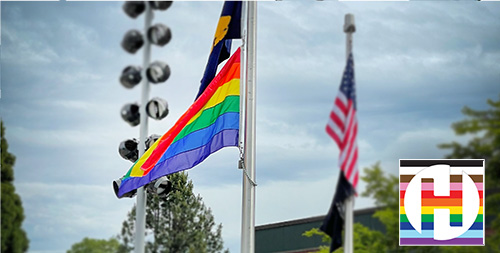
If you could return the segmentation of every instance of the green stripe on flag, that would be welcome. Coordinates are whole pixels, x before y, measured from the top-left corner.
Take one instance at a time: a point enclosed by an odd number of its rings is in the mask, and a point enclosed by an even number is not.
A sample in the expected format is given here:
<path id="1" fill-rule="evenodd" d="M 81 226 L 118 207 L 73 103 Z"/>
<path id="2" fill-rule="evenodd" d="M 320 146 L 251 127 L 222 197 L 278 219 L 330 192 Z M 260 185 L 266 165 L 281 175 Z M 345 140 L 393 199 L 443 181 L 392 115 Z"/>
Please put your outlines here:
<path id="1" fill-rule="evenodd" d="M 219 116 L 225 113 L 230 112 L 239 112 L 240 96 L 227 96 L 222 102 L 213 107 L 207 109 L 203 111 L 201 115 L 194 121 L 190 124 L 185 127 L 176 137 L 172 143 L 174 143 L 178 140 L 184 137 L 192 132 L 205 128 L 213 124 Z"/>

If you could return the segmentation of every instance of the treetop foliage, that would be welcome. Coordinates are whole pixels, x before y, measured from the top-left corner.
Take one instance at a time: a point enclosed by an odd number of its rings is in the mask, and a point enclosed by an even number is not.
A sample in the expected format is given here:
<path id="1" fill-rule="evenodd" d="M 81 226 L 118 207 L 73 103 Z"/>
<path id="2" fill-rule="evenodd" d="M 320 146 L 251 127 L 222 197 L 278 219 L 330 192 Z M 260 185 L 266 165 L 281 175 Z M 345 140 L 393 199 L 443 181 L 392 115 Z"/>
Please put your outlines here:
<path id="1" fill-rule="evenodd" d="M 465 146 L 456 141 L 439 145 L 439 148 L 450 149 L 451 153 L 444 158 L 451 159 L 485 159 L 485 173 L 487 193 L 485 202 L 486 220 L 492 220 L 491 225 L 492 234 L 486 237 L 486 247 L 435 246 L 431 247 L 399 246 L 399 181 L 397 176 L 391 175 L 385 175 L 379 163 L 364 169 L 364 175 L 360 178 L 368 184 L 361 196 L 374 198 L 377 206 L 382 208 L 374 213 L 374 217 L 379 219 L 384 225 L 386 229 L 385 234 L 379 234 L 359 224 L 354 224 L 354 244 L 355 252 L 409 252 L 413 253 L 426 252 L 464 253 L 485 252 L 493 252 L 500 253 L 500 193 L 499 189 L 500 181 L 500 100 L 494 101 L 489 99 L 487 103 L 490 107 L 486 110 L 475 110 L 466 106 L 462 111 L 467 118 L 451 125 L 457 135 L 473 135 Z M 305 231 L 304 236 L 310 237 L 314 235 L 322 236 L 324 241 L 330 242 L 328 235 L 316 229 Z M 328 246 L 322 246 L 320 252 L 329 252 Z M 343 252 L 342 247 L 335 252 Z"/>
<path id="2" fill-rule="evenodd" d="M 0 122 L 1 128 L 1 252 L 10 253 L 27 252 L 29 245 L 29 241 L 25 232 L 21 227 L 24 219 L 24 212 L 20 196 L 15 192 L 15 188 L 13 184 L 14 178 L 14 172 L 15 156 L 8 151 L 8 144 L 5 138 L 5 128 L 2 121 Z"/>

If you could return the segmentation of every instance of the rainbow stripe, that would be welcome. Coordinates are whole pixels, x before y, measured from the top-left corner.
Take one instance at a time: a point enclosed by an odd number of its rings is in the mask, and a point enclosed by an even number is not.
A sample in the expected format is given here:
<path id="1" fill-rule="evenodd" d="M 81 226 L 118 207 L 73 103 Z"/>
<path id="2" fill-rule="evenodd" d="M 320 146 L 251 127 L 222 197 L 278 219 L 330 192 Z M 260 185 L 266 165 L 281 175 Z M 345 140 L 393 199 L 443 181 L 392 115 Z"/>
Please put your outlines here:
<path id="1" fill-rule="evenodd" d="M 211 154 L 224 147 L 238 145 L 239 126 L 240 82 L 240 49 L 238 49 L 208 86 L 203 93 L 179 119 L 172 128 L 153 144 L 129 170 L 122 180 L 117 197 L 121 197 L 125 194 L 149 183 L 163 176 L 189 169 L 200 163 Z"/>
<path id="2" fill-rule="evenodd" d="M 450 196 L 434 196 L 434 183 L 432 179 L 422 179 L 421 186 L 421 234 L 410 223 L 406 215 L 404 204 L 406 190 L 410 181 L 418 172 L 418 164 L 424 161 L 418 160 L 407 160 L 406 163 L 408 167 L 404 167 L 400 161 L 400 245 L 484 245 L 483 192 L 483 175 L 480 167 L 475 170 L 474 166 L 468 167 L 469 172 L 474 171 L 476 175 L 469 173 L 469 175 L 474 182 L 479 194 L 479 199 L 480 205 L 478 213 L 474 222 L 468 230 L 458 237 L 448 240 L 434 240 L 434 209 L 450 209 L 450 227 L 460 227 L 463 225 L 462 220 L 462 175 L 457 173 L 452 172 L 450 176 Z M 456 167 L 465 166 L 458 163 Z M 417 164 L 412 164 L 413 161 Z"/>

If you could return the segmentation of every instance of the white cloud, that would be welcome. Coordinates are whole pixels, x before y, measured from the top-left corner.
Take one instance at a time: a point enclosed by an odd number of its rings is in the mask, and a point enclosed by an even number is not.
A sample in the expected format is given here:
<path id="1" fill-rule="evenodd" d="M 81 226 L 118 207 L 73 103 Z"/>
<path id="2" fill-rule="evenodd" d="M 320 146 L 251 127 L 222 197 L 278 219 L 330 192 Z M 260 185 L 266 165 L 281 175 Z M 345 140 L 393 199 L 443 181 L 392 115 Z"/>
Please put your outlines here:
<path id="1" fill-rule="evenodd" d="M 95 146 L 102 142 L 101 137 L 102 133 L 95 131 L 82 131 L 81 129 L 75 130 L 65 129 L 51 130 L 47 130 L 23 128 L 13 128 L 8 131 L 12 131 L 11 135 L 19 141 L 23 142 L 24 145 L 36 147 L 43 147 L 72 148 L 77 147 L 82 148 Z"/>
<path id="2" fill-rule="evenodd" d="M 21 65 L 25 67 L 34 64 L 48 64 L 52 63 L 58 59 L 59 55 L 51 48 L 43 44 L 38 41 L 27 40 L 18 35 L 16 30 L 12 30 L 11 28 L 7 26 L 2 31 L 3 40 L 8 40 L 10 45 L 11 43 L 15 50 L 6 50 L 2 55 L 3 60 L 7 61 Z"/>
<path id="3" fill-rule="evenodd" d="M 80 241 L 86 237 L 107 239 L 118 234 L 121 228 L 121 222 L 126 219 L 126 214 L 136 200 L 118 200 L 107 186 L 72 183 L 62 184 L 50 184 L 38 182 L 16 183 L 16 190 L 22 197 L 26 218 L 23 226 L 27 229 L 31 242 L 30 248 L 35 252 L 39 250 L 59 252 L 63 252 L 73 244 Z M 60 240 L 62 234 L 67 240 Z"/>

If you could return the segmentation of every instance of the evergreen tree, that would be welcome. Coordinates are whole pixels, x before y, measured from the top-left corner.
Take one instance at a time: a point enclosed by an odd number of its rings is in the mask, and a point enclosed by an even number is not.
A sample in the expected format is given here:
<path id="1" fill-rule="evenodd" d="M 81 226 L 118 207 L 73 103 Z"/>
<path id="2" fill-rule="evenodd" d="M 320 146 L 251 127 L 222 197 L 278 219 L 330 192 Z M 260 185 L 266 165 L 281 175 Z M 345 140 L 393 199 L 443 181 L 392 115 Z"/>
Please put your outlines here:
<path id="1" fill-rule="evenodd" d="M 223 241 L 221 236 L 222 224 L 216 225 L 211 210 L 204 205 L 201 197 L 193 195 L 193 186 L 192 181 L 188 180 L 186 173 L 177 173 L 169 176 L 169 179 L 172 183 L 172 191 L 166 196 L 159 196 L 155 194 L 147 194 L 146 221 L 146 238 L 152 238 L 146 242 L 146 252 L 157 253 L 198 252 L 223 252 Z M 120 252 L 130 252 L 133 248 L 133 243 L 135 228 L 135 207 L 129 212 L 127 220 L 123 222 L 121 234 L 119 238 L 121 241 Z"/>
<path id="2" fill-rule="evenodd" d="M 15 193 L 15 188 L 13 184 L 14 178 L 14 172 L 13 168 L 15 163 L 15 156 L 8 152 L 8 144 L 5 138 L 5 129 L 2 121 L 1 124 L 1 202 L 1 253 L 8 253 L 27 252 L 29 245 L 29 241 L 24 230 L 21 227 L 24 217 L 24 213 L 20 196 Z"/>

